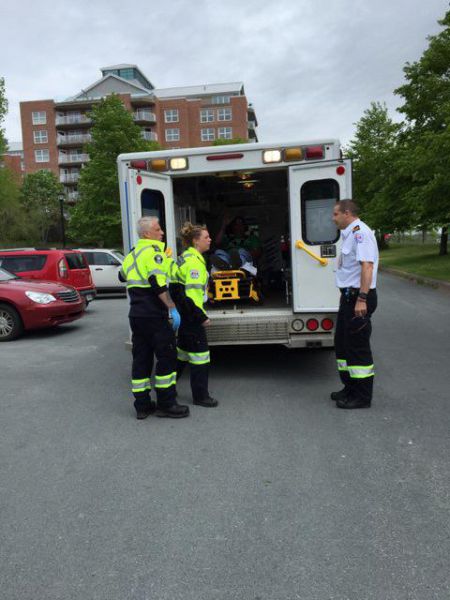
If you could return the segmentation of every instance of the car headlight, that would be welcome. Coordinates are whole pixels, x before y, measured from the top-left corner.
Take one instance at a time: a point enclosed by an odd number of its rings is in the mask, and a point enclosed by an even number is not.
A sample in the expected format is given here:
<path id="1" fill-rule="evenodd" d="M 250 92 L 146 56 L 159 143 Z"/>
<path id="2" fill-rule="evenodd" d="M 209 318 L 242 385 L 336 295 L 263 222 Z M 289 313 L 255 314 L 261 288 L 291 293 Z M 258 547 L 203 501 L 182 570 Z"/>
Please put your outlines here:
<path id="1" fill-rule="evenodd" d="M 41 304 L 48 304 L 54 301 L 56 301 L 56 299 L 53 295 L 45 293 L 35 292 L 31 291 L 27 291 L 26 290 L 25 295 L 34 302 Z"/>

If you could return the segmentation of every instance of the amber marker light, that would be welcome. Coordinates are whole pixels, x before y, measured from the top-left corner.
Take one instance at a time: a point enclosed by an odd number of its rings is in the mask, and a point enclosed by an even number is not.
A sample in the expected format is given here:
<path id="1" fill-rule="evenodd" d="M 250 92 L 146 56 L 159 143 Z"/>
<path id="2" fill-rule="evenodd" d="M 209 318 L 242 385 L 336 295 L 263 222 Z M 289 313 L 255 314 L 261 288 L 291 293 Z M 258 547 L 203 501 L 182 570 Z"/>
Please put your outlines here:
<path id="1" fill-rule="evenodd" d="M 298 161 L 303 159 L 303 152 L 301 148 L 289 148 L 284 150 L 284 160 L 287 161 Z"/>
<path id="2" fill-rule="evenodd" d="M 167 170 L 167 163 L 166 159 L 153 159 L 149 161 L 149 165 L 152 170 L 157 171 L 162 171 Z"/>

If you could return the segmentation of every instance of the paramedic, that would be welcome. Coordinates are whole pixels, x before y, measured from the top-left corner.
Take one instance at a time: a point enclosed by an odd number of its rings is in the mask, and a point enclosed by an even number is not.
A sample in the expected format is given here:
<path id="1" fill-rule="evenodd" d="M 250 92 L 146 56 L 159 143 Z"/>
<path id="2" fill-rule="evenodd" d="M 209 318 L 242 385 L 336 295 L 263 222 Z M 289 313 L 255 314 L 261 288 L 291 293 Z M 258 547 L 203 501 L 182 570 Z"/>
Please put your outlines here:
<path id="1" fill-rule="evenodd" d="M 129 315 L 130 326 L 132 333 L 132 391 L 135 400 L 134 404 L 138 419 L 144 419 L 154 412 L 161 417 L 180 418 L 189 416 L 189 407 L 176 404 L 176 344 L 175 335 L 169 322 L 169 311 L 175 316 L 176 310 L 167 290 L 168 271 L 170 263 L 164 252 L 164 244 L 162 240 L 164 234 L 156 217 L 143 217 L 138 220 L 137 229 L 139 239 L 134 249 L 125 257 L 119 276 L 122 281 L 126 281 L 130 304 Z M 157 359 L 155 381 L 157 402 L 156 406 L 150 399 L 151 379 L 154 355 Z"/>
<path id="2" fill-rule="evenodd" d="M 333 392 L 330 397 L 336 401 L 338 407 L 345 409 L 367 408 L 371 405 L 374 377 L 374 366 L 370 343 L 371 329 L 371 317 L 377 306 L 377 296 L 376 287 L 378 263 L 378 248 L 374 234 L 370 228 L 358 218 L 358 208 L 354 200 L 342 200 L 334 205 L 333 220 L 342 233 L 342 248 L 336 273 L 336 283 L 341 292 L 340 302 L 335 335 L 335 347 L 338 371 L 344 388 L 338 392 Z"/>
<path id="3" fill-rule="evenodd" d="M 204 308 L 204 304 L 207 298 L 208 272 L 203 254 L 209 250 L 211 241 L 208 231 L 205 227 L 186 222 L 179 232 L 186 250 L 180 257 L 178 263 L 179 268 L 178 277 L 184 289 L 185 304 L 176 304 L 181 314 L 181 323 L 178 333 L 178 342 L 177 346 L 178 360 L 177 374 L 179 378 L 188 362 L 190 366 L 190 380 L 193 400 L 193 404 L 208 407 L 216 407 L 219 402 L 209 395 L 208 381 L 209 373 L 210 355 L 206 332 L 206 328 L 210 322 Z"/>

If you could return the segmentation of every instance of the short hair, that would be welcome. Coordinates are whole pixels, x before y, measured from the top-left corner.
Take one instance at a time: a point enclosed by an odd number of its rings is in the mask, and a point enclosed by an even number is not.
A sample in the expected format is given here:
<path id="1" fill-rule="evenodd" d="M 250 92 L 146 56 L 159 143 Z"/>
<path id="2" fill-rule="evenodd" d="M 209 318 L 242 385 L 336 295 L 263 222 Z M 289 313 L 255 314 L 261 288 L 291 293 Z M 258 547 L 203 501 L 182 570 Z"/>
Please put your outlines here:
<path id="1" fill-rule="evenodd" d="M 136 227 L 138 238 L 142 238 L 145 233 L 152 227 L 155 222 L 159 222 L 158 218 L 154 216 L 144 216 L 146 217 L 141 217 L 137 222 L 137 229 Z"/>
<path id="2" fill-rule="evenodd" d="M 353 200 L 351 199 L 344 199 L 336 202 L 336 206 L 338 207 L 339 211 L 343 213 L 347 211 L 351 213 L 354 217 L 359 215 L 359 207 L 357 203 Z"/>

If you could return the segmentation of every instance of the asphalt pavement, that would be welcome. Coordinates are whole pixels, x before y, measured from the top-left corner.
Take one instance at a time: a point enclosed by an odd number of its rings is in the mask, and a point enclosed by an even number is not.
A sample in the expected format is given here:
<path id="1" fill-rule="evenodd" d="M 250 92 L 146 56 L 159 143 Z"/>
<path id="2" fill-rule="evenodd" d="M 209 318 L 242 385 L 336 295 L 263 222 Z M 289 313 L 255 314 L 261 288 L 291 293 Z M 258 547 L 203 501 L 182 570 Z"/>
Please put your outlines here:
<path id="1" fill-rule="evenodd" d="M 0 598 L 6 600 L 447 600 L 450 596 L 450 476 L 450 295 L 384 274 L 380 277 L 379 306 L 374 316 L 373 346 L 377 373 L 373 406 L 370 410 L 342 411 L 329 400 L 329 392 L 339 388 L 332 350 L 290 350 L 274 346 L 214 350 L 210 391 L 221 401 L 218 409 L 191 407 L 191 417 L 180 421 L 153 418 L 136 422 L 129 389 L 130 355 L 124 343 L 127 336 L 126 299 L 100 299 L 91 304 L 84 319 L 51 331 L 32 333 L 17 341 L 0 345 Z M 190 402 L 187 376 L 179 385 L 179 402 Z"/>

